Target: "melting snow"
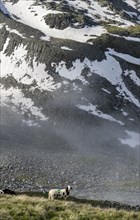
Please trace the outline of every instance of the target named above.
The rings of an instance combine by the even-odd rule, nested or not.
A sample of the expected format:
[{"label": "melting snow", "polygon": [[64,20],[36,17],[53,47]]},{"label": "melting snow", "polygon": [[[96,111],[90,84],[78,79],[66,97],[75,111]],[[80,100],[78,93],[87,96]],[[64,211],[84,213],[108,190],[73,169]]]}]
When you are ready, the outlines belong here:
[{"label": "melting snow", "polygon": [[134,15],[135,16],[137,17],[139,15],[135,12],[129,11],[125,11],[125,10],[123,11],[131,16],[132,19]]},{"label": "melting snow", "polygon": [[128,137],[129,138],[123,139],[118,139],[120,140],[122,144],[125,144],[129,145],[129,146],[134,148],[135,147],[140,145],[140,134],[138,133],[126,130],[127,131],[125,131]]},{"label": "melting snow", "polygon": [[135,37],[123,36],[122,36],[115,34],[108,33],[111,35],[116,37],[123,38],[129,41],[131,41],[140,42],[140,38]]},{"label": "melting snow", "polygon": [[2,4],[1,0],[0,1],[0,11],[1,11],[5,14],[10,15],[7,9],[3,3]]},{"label": "melting snow", "polygon": [[135,8],[135,6],[136,2],[132,0],[122,0],[125,2],[129,5]]},{"label": "melting snow", "polygon": [[50,41],[50,37],[48,36],[43,36],[41,37],[40,38],[40,39],[46,41]]},{"label": "melting snow", "polygon": [[[105,52],[106,58],[100,62],[96,60],[95,61],[91,61],[87,58],[86,57],[82,63],[79,59],[74,60],[73,62],[73,66],[70,68],[68,70],[64,61],[62,61],[57,65],[54,63],[52,63],[52,66],[54,66],[56,71],[60,74],[59,75],[68,79],[73,80],[77,79],[81,80],[84,84],[88,84],[88,83],[81,74],[84,69],[85,68],[89,68],[92,74],[92,72],[94,72],[99,75],[105,78],[113,85],[115,85],[117,90],[121,96],[135,104],[135,105],[139,107],[140,105],[139,100],[137,100],[134,96],[131,91],[130,92],[123,81],[122,75],[123,73],[121,67],[119,63],[112,55],[114,55],[122,58],[128,61],[128,60],[138,65],[139,61],[139,59],[126,54],[122,54],[114,51],[115,50],[110,49],[109,48],[107,52]],[[132,61],[130,60],[132,57]]]},{"label": "melting snow", "polygon": [[[65,39],[69,39],[81,42],[86,42],[91,38],[94,36],[99,36],[104,33],[106,33],[106,29],[105,28],[101,26],[85,27],[80,29],[74,28],[69,27],[63,30],[59,30],[54,28],[49,28],[49,26],[45,24],[44,16],[51,13],[55,14],[62,13],[61,11],[51,10],[45,8],[47,7],[40,5],[34,5],[35,1],[33,0],[29,0],[31,1],[18,1],[17,3],[13,4],[13,3],[9,1],[3,2],[10,13],[15,15],[20,18],[20,22],[21,22],[34,28],[39,30],[45,34],[47,36],[42,38],[42,40],[50,40],[50,37],[60,38]],[[87,12],[86,14],[96,21],[102,20],[104,21],[108,19],[110,20],[111,19],[123,24],[123,26],[128,26],[133,25],[133,23],[124,19],[125,18],[122,19],[119,14],[117,14],[106,7],[101,7],[99,3],[96,1],[92,2],[94,1],[86,2],[77,0],[75,1],[68,1],[69,4],[74,6],[76,8],[84,10],[85,10],[86,8]]]},{"label": "melting snow", "polygon": [[128,116],[130,114],[126,112],[125,112],[122,108],[121,111],[124,116]]},{"label": "melting snow", "polygon": [[60,48],[64,50],[68,50],[72,51],[73,49],[63,46]]},{"label": "melting snow", "polygon": [[103,88],[101,89],[107,93],[111,94],[111,92]]},{"label": "melting snow", "polygon": [[85,66],[86,66],[84,62],[80,62],[79,58],[78,60],[77,58],[74,63],[73,61],[73,66],[69,69],[68,70],[64,61],[61,61],[58,65],[58,66],[54,63],[52,63],[52,66],[55,67],[55,71],[59,73],[59,75],[68,79],[73,80],[78,79],[82,81],[84,83],[82,84],[87,84],[88,82],[84,79],[85,78],[81,76],[81,73]]},{"label": "melting snow", "polygon": [[[45,34],[47,38],[44,40],[49,40],[50,35],[52,37],[65,39],[69,39],[81,42],[85,42],[90,39],[92,35],[100,36],[101,34],[106,32],[105,28],[104,28],[100,26],[91,27],[87,27],[79,29],[69,27],[63,30],[59,30],[54,28],[49,28],[49,26],[45,24],[44,16],[50,13],[63,13],[59,11],[47,10],[41,6],[40,5],[36,6],[32,4],[34,4],[34,1],[32,0],[28,1],[19,1],[15,4],[12,4],[12,2],[5,2],[5,4],[9,11],[14,14],[18,17],[20,17],[22,23],[23,23],[37,29],[41,31]],[[35,13],[39,16],[35,16],[33,15],[35,14],[30,11],[35,11]]]},{"label": "melting snow", "polygon": [[139,42],[140,44],[140,38],[132,37],[124,37],[126,36],[122,37],[126,39],[126,40]]},{"label": "melting snow", "polygon": [[4,27],[3,26],[6,24],[2,23],[0,25],[0,29]]},{"label": "melting snow", "polygon": [[87,11],[86,15],[90,16],[93,20],[98,21],[102,20],[105,21],[108,19],[109,20],[111,19],[116,21],[120,23],[121,21],[121,23],[125,23],[124,26],[132,25],[133,23],[126,20],[124,18],[122,19],[120,15],[115,13],[115,12],[111,10],[107,7],[102,7],[99,3],[98,1],[89,1],[85,2],[80,0],[76,0],[74,1],[69,1],[69,4],[78,9],[87,10]]},{"label": "melting snow", "polygon": [[[46,71],[45,70],[45,64],[37,64],[34,59],[33,62],[33,67],[28,66],[28,62],[25,60],[27,52],[25,48],[22,44],[16,48],[9,58],[4,52],[7,47],[9,43],[9,39],[8,38],[1,53],[1,60],[0,65],[1,73],[1,77],[5,77],[12,76],[20,83],[21,83],[32,86],[29,88],[33,92],[35,88],[37,88],[41,90],[51,91],[56,89],[60,87],[61,83],[55,84],[53,79],[52,76],[48,75]],[[25,97],[21,90],[18,87],[14,88],[12,87],[6,90],[1,85],[1,105],[6,105],[10,103],[14,106],[14,110],[18,110],[17,109],[21,110],[22,114],[27,113],[30,117],[34,116],[36,120],[37,119],[42,120],[47,120],[47,119],[42,112],[42,108],[35,106],[34,102],[29,98]],[[32,123],[28,123],[28,125],[31,124]],[[32,84],[35,82],[35,85]]]},{"label": "melting snow", "polygon": [[12,87],[6,90],[3,86],[0,87],[1,91],[1,98],[0,96],[1,101],[1,105],[6,105],[10,103],[11,104],[15,107],[12,108],[15,110],[21,110],[23,114],[27,112],[30,117],[32,116],[35,116],[36,119],[44,120],[48,120],[47,119],[42,113],[42,109],[35,106],[33,101],[29,98],[24,97],[23,93],[17,88],[14,88]]},{"label": "melting snow", "polygon": [[39,124],[37,122],[30,120],[23,120],[23,122],[22,120],[23,124],[25,124],[29,126],[30,127],[34,127],[32,126],[39,127]]},{"label": "melting snow", "polygon": [[93,106],[90,102],[89,105],[77,105],[77,107],[83,110],[88,112],[89,113],[104,119],[108,119],[107,120],[119,123],[120,125],[124,125],[125,124],[121,121],[114,119],[111,115],[105,114],[99,110],[98,111],[97,106]]},{"label": "melting snow", "polygon": [[10,58],[4,54],[4,50],[5,50],[9,41],[10,40],[7,40],[3,52],[1,52],[1,62],[0,67],[2,71],[1,72],[1,77],[13,76],[17,81],[22,83],[25,84],[30,85],[36,82],[36,85],[34,85],[34,89],[36,87],[40,89],[41,90],[46,90],[51,91],[60,87],[60,83],[56,84],[55,84],[52,76],[48,75],[47,71],[45,71],[46,65],[41,63],[37,64],[34,59],[33,62],[33,67],[29,66],[28,67],[28,62],[26,62],[25,57],[26,59],[27,52],[25,48],[22,44],[16,48],[10,57]]},{"label": "melting snow", "polygon": [[125,70],[124,74],[125,76],[129,76],[134,83],[138,86],[140,86],[140,80],[136,74],[134,70],[130,70],[129,72],[129,70]]},{"label": "melting snow", "polygon": [[136,58],[130,55],[126,54],[119,53],[115,51],[114,50],[114,49],[109,48],[109,54],[117,56],[127,61],[128,62],[132,63],[133,64],[140,65],[140,58]]},{"label": "melting snow", "polygon": [[26,38],[20,33],[18,32],[20,31],[16,31],[18,30],[8,28],[7,24],[5,27],[7,31],[11,32],[9,33],[14,33],[18,35],[23,38]]}]

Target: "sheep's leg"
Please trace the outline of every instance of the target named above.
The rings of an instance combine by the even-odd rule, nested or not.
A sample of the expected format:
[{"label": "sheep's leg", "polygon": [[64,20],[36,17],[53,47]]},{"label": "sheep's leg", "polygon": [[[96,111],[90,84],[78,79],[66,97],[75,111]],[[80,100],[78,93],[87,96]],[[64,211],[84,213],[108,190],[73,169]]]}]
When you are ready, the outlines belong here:
[{"label": "sheep's leg", "polygon": [[48,192],[48,198],[50,201],[50,196]]},{"label": "sheep's leg", "polygon": [[52,198],[52,197],[49,193],[48,198],[50,201]]}]

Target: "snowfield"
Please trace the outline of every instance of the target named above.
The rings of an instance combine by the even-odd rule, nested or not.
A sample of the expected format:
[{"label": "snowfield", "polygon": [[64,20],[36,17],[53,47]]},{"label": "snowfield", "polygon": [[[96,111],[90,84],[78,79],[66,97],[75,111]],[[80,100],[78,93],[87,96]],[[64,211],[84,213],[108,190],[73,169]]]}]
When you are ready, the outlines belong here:
[{"label": "snowfield", "polygon": [[[30,91],[35,92],[33,91],[37,88],[41,91],[51,91],[55,90],[61,86],[62,85],[58,83],[56,84],[51,76],[46,73],[45,69],[45,65],[43,64],[37,64],[33,59],[33,67],[29,66],[29,64],[26,60],[27,51],[25,49],[23,45],[21,45],[16,49],[15,50],[10,57],[6,56],[4,52],[9,42],[8,38],[7,41],[1,53],[1,58],[0,56],[1,61],[0,64],[1,74],[1,78],[9,77],[12,76],[18,83],[22,83],[26,85],[31,85]],[[28,117],[30,118],[34,117],[34,119],[44,120],[48,120],[47,119],[42,113],[42,108],[38,108],[34,103],[31,98],[27,98],[22,92],[22,91],[17,88],[12,87],[8,89],[5,89],[1,84],[1,105],[7,105],[10,103],[13,105],[13,109],[16,111],[20,110],[23,113],[21,114],[28,113]],[[37,123],[31,123],[31,119],[28,124],[33,125]]]},{"label": "snowfield", "polygon": [[125,2],[129,5],[135,8],[136,8],[136,1],[134,0],[122,0]]},{"label": "snowfield", "polygon": [[[123,36],[124,40],[125,39],[129,41],[131,41],[140,42],[140,38],[134,37],[129,37]],[[122,38],[122,36],[121,36],[114,34],[109,34],[116,37]]]},{"label": "snowfield", "polygon": [[[96,61],[92,61],[92,62],[88,59],[86,57],[82,63],[78,58],[74,63],[73,61],[73,65],[74,66],[69,69],[68,70],[64,61],[61,61],[58,66],[54,63],[52,63],[52,66],[55,67],[56,72],[58,72],[60,76],[72,80],[78,79],[82,81],[85,85],[89,83],[81,76],[82,71],[86,68],[86,67],[90,69],[91,73],[94,72],[99,75],[105,78],[113,85],[115,85],[117,90],[120,94],[122,96],[126,99],[127,99],[133,103],[137,106],[140,107],[140,103],[139,102],[127,88],[124,83],[122,79],[122,75],[123,73],[119,63],[114,57],[114,55],[119,57],[127,61],[137,65],[140,65],[140,59],[131,56],[126,54],[122,54],[115,51],[110,48],[109,47],[107,52],[105,52],[106,56],[106,59],[101,61],[102,62]],[[132,81],[137,85],[139,84],[139,78],[135,76],[135,80]]]},{"label": "snowfield", "polygon": [[130,55],[126,54],[119,53],[113,50],[114,49],[109,49],[109,53],[110,55],[114,55],[119,57],[127,61],[128,62],[132,63],[133,64],[140,65],[140,58],[136,58]]},{"label": "snowfield", "polygon": [[40,88],[38,89],[43,90],[53,91],[53,90],[58,88],[62,85],[58,84],[56,84],[51,76],[47,74],[47,71],[45,71],[46,65],[41,63],[37,64],[34,59],[33,62],[33,67],[29,66],[29,64],[26,60],[27,52],[24,46],[22,45],[19,46],[13,53],[10,57],[6,56],[4,52],[9,41],[9,39],[8,38],[4,48],[2,53],[1,51],[1,60],[0,67],[2,71],[1,72],[1,77],[13,76],[17,81],[27,85],[32,85],[35,81],[36,85],[35,87],[33,86],[34,90],[36,88]]},{"label": "snowfield", "polygon": [[99,110],[98,110],[97,106],[93,106],[90,102],[88,105],[78,105],[77,107],[83,110],[88,112],[89,113],[99,117],[110,121],[120,123],[118,124],[123,125],[125,124],[121,121],[116,120],[116,119],[111,116],[107,114],[105,114]]},{"label": "snowfield", "polygon": [[4,4],[5,3],[0,1],[0,9],[4,14],[9,15],[10,15],[9,11],[7,9]]},{"label": "snowfield", "polygon": [[[59,30],[54,28],[49,28],[49,26],[45,24],[44,16],[51,13],[51,14],[62,13],[61,11],[58,11],[47,9],[42,5],[35,5],[35,0],[25,1],[20,0],[16,4],[12,4],[12,2],[6,1],[2,1],[3,3],[1,7],[4,12],[5,12],[5,8],[7,9],[9,14],[12,16],[16,15],[19,18],[18,21],[30,26],[34,28],[39,30],[46,35],[46,40],[48,40],[49,42],[50,37],[55,37],[63,39],[69,39],[81,42],[86,42],[90,39],[92,35],[96,36],[100,36],[101,34],[106,33],[105,27],[99,26],[86,27],[79,29],[69,27],[63,30]],[[90,1],[90,4],[82,1],[77,0],[75,1],[68,1],[69,5],[71,5],[78,9],[83,10],[87,9],[87,15],[89,15],[93,20],[98,21],[105,21],[109,19],[110,20],[111,19],[122,24],[123,27],[133,25],[133,23],[127,20],[121,18],[120,15],[116,14],[110,10],[106,7],[101,7],[98,2],[94,1],[94,2]]]},{"label": "snowfield", "polygon": [[[13,106],[12,108],[13,110],[18,112],[19,111],[23,114],[27,114],[29,118],[33,119],[31,120],[27,120],[27,124],[30,122],[28,121],[32,122],[32,120],[34,121],[38,120],[45,121],[48,119],[41,113],[42,109],[35,106],[31,98],[26,98],[20,90],[16,88],[11,88],[6,90],[6,89],[1,86],[0,88],[1,92],[1,96],[0,100],[1,102],[1,106],[8,106],[8,104],[12,105]],[[34,124],[33,122],[32,124]]]},{"label": "snowfield", "polygon": [[134,132],[126,130],[126,135],[127,133],[128,138],[124,139],[120,139],[120,140],[122,144],[126,144],[133,148],[137,146],[139,146],[140,141],[140,137],[139,133]]},{"label": "snowfield", "polygon": [[49,37],[55,37],[63,39],[69,39],[81,42],[85,42],[92,37],[89,36],[93,35],[100,36],[101,34],[106,32],[106,31],[103,27],[99,26],[91,27],[86,27],[81,29],[71,28],[69,27],[63,30],[58,30],[54,28],[49,28],[49,26],[45,24],[44,16],[51,13],[63,13],[59,11],[47,10],[42,6],[35,6],[34,4],[34,0],[26,1],[19,0],[16,4],[12,4],[12,2],[4,2],[5,5],[10,15],[16,15],[16,16],[21,19],[17,21],[19,21],[34,28],[39,30],[46,35],[46,40],[50,41],[49,40]]}]

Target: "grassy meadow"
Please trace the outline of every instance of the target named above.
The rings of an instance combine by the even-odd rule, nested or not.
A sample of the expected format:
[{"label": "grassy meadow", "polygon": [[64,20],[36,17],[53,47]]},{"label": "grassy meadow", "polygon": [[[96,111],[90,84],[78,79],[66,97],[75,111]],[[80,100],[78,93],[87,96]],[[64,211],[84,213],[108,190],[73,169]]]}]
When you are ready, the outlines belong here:
[{"label": "grassy meadow", "polygon": [[13,196],[7,195],[2,195],[0,198],[0,220],[140,220],[140,212],[131,211],[123,210],[119,210],[112,208],[107,208],[93,207],[91,204],[87,203],[83,203],[71,201],[66,201],[58,200],[50,201],[46,198],[41,196],[29,196],[24,194],[22,195]]}]

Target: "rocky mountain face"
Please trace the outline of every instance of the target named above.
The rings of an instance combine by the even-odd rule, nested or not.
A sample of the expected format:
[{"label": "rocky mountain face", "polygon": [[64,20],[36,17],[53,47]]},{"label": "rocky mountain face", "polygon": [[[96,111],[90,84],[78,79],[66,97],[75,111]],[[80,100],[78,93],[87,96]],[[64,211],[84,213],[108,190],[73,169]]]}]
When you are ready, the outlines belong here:
[{"label": "rocky mountain face", "polygon": [[74,185],[78,195],[106,199],[116,199],[124,202],[139,203],[138,185],[139,175],[139,159],[140,131],[139,127],[140,117],[139,113],[140,63],[140,3],[136,0],[120,0],[116,1],[104,0],[68,0],[60,1],[32,0],[28,1],[18,0],[1,0],[0,5],[0,72],[1,110],[1,168],[2,176],[0,186],[9,186],[12,177],[12,185],[17,189],[45,189],[57,185],[61,186],[70,183]]}]

